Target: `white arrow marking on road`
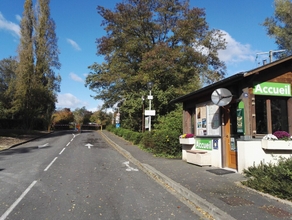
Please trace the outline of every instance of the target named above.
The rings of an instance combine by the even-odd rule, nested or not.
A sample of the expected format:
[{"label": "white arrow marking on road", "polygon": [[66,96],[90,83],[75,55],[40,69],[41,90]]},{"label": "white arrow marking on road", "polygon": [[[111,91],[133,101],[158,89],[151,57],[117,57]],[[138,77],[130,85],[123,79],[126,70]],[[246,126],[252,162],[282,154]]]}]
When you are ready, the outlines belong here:
[{"label": "white arrow marking on road", "polygon": [[92,146],[94,146],[89,143],[88,144],[84,145],[88,147],[89,150],[91,147]]},{"label": "white arrow marking on road", "polygon": [[38,146],[38,148],[42,148],[47,146],[49,143],[46,143],[46,144]]},{"label": "white arrow marking on road", "polygon": [[132,167],[130,167],[129,162],[130,161],[127,161],[122,164],[125,164],[128,168],[125,170],[128,171],[137,171],[139,170]]}]

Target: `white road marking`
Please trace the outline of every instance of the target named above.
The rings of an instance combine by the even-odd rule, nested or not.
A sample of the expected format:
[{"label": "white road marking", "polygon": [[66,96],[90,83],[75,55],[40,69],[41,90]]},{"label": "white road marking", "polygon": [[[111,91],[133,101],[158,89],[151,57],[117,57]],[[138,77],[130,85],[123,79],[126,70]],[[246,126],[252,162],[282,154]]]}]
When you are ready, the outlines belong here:
[{"label": "white road marking", "polygon": [[6,211],[0,218],[0,220],[5,220],[6,218],[13,210],[18,204],[25,196],[32,188],[37,182],[38,181],[33,181],[30,185],[21,195]]},{"label": "white road marking", "polygon": [[129,162],[130,161],[127,161],[122,164],[125,164],[128,168],[125,170],[128,171],[137,171],[139,170],[132,167],[130,167]]},{"label": "white road marking", "polygon": [[64,147],[61,152],[58,154],[61,155],[65,149]]},{"label": "white road marking", "polygon": [[42,148],[48,146],[49,143],[46,143],[46,144],[38,146],[38,148]]},{"label": "white road marking", "polygon": [[84,145],[88,147],[88,149],[92,148],[90,147],[93,146],[92,144],[88,143],[89,144]]},{"label": "white road marking", "polygon": [[44,171],[47,171],[50,167],[55,161],[57,158],[58,157],[55,157],[52,162],[48,165]]},{"label": "white road marking", "polygon": [[72,143],[71,142],[67,143],[66,147],[70,145],[68,144]]}]

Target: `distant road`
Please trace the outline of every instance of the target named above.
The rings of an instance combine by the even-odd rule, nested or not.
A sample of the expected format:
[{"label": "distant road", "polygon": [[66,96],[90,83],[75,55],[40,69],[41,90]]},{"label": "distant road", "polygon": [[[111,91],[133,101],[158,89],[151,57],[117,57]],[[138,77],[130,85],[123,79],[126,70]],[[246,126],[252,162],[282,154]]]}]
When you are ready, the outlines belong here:
[{"label": "distant road", "polygon": [[114,219],[130,219],[185,219],[201,219],[185,205],[132,164],[101,138],[97,131],[84,131],[80,134],[67,131],[61,131],[44,137],[0,153],[0,220],[9,219],[25,219],[30,220],[35,219],[39,220],[46,219],[79,219]]}]

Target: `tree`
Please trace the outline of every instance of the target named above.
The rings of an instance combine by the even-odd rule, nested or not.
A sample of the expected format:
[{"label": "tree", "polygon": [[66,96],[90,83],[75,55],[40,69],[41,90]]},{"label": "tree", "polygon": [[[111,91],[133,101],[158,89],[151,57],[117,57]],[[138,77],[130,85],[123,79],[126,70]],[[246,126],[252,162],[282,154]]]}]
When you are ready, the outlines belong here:
[{"label": "tree", "polygon": [[189,1],[182,2],[178,0],[127,0],[122,3],[117,4],[114,12],[98,5],[97,11],[104,19],[102,23],[108,35],[97,39],[97,54],[104,56],[105,60],[102,64],[95,63],[88,68],[92,71],[86,79],[86,85],[97,94],[94,98],[104,100],[104,107],[112,107],[118,103],[122,114],[128,125],[135,129],[140,128],[141,108],[141,96],[148,94],[147,82],[151,81],[155,84],[152,90],[154,97],[153,104],[157,114],[164,115],[175,109],[175,104],[170,105],[169,101],[181,95],[199,88],[204,84],[217,81],[224,76],[225,64],[218,59],[218,50],[225,49],[225,41],[221,32],[217,30],[209,30],[205,18],[205,13],[203,9],[189,7]]},{"label": "tree", "polygon": [[33,34],[33,27],[35,20],[32,6],[33,8],[32,0],[26,0],[24,6],[24,10],[21,22],[21,31],[20,44],[18,50],[19,58],[19,62],[18,67],[16,73],[16,88],[14,97],[13,108],[14,113],[17,114],[22,115],[24,120],[24,127],[27,128],[31,127],[33,119],[37,112],[33,105],[35,100],[34,99],[37,95],[34,90],[34,85],[35,81],[34,74],[34,61]]},{"label": "tree", "polygon": [[55,111],[53,115],[53,123],[56,124],[69,124],[70,122],[74,122],[74,116],[70,109],[71,108],[63,108],[65,109],[57,110]]},{"label": "tree", "polygon": [[60,69],[61,64],[60,63],[58,57],[59,52],[57,44],[57,39],[55,31],[55,24],[54,20],[50,16],[50,10],[49,6],[50,0],[39,0],[38,9],[37,13],[38,17],[35,27],[35,50],[36,60],[35,73],[38,78],[40,84],[44,89],[44,95],[47,99],[45,103],[44,109],[46,109],[49,102],[54,104],[57,100],[56,96],[56,92],[60,92],[60,84],[61,78],[55,74],[54,69]]},{"label": "tree", "polygon": [[93,113],[87,110],[86,109],[84,105],[82,108],[77,108],[73,111],[74,119],[75,122],[80,125],[90,122],[90,118],[92,114]]},{"label": "tree", "polygon": [[59,92],[61,78],[55,74],[54,69],[60,69],[60,64],[58,58],[59,51],[57,45],[57,40],[55,32],[55,24],[53,20],[50,16],[49,0],[37,0],[38,5],[35,18],[34,13],[32,0],[25,0],[23,16],[21,22],[21,34],[20,43],[18,51],[19,57],[19,62],[16,74],[16,89],[12,109],[16,117],[23,119],[24,123],[23,127],[28,129],[32,128],[34,122],[37,118],[41,118],[45,122],[47,127],[50,127],[52,116],[55,109],[55,103],[57,100],[56,92]]},{"label": "tree", "polygon": [[35,42],[34,40],[36,61],[35,68],[35,75],[38,82],[37,84],[38,88],[38,94],[39,94],[37,102],[40,109],[40,114],[42,114],[46,122],[48,127],[50,127],[51,118],[53,113],[55,109],[55,102],[57,101],[57,97],[56,92],[60,92],[60,87],[61,77],[55,74],[54,69],[60,69],[61,64],[60,63],[58,57],[59,52],[57,44],[57,39],[55,31],[55,24],[54,20],[50,16],[50,10],[49,6],[50,0],[38,0],[37,17],[35,28]]},{"label": "tree", "polygon": [[282,50],[286,50],[285,53],[282,53],[281,56],[285,56],[290,55],[292,54],[292,41],[291,37],[292,29],[292,18],[291,14],[292,8],[292,4],[291,0],[275,0],[275,8],[274,17],[270,17],[265,19],[264,23],[262,25],[266,27],[267,33],[269,37],[275,38],[275,42],[278,46],[278,48]]},{"label": "tree", "polygon": [[13,98],[14,93],[15,89],[16,70],[18,65],[16,58],[9,57],[0,61],[0,103],[1,103],[0,107],[1,109],[0,118],[11,118],[11,114],[9,112],[12,106]]},{"label": "tree", "polygon": [[97,111],[93,112],[93,113],[90,118],[90,121],[98,124],[102,127],[105,126],[109,125],[111,122],[112,116],[113,118],[112,113],[109,113],[109,114],[100,107]]}]

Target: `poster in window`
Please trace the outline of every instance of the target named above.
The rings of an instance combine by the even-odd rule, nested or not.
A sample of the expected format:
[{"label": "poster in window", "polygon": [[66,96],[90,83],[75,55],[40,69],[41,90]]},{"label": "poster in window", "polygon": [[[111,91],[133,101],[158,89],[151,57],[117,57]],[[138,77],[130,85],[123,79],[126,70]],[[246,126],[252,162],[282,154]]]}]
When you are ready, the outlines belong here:
[{"label": "poster in window", "polygon": [[220,136],[221,134],[220,117],[220,107],[216,105],[212,104],[214,103],[209,103],[209,105],[207,105],[208,117],[207,116],[208,120],[207,129],[208,135],[216,136]]},{"label": "poster in window", "polygon": [[213,104],[214,103],[209,102],[207,103],[203,103],[197,106],[196,110],[197,114],[196,119],[197,117],[197,124],[196,135],[201,136],[220,136],[221,132],[220,119],[220,112],[219,114],[220,107]]}]

